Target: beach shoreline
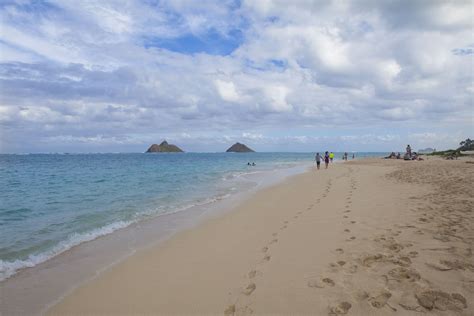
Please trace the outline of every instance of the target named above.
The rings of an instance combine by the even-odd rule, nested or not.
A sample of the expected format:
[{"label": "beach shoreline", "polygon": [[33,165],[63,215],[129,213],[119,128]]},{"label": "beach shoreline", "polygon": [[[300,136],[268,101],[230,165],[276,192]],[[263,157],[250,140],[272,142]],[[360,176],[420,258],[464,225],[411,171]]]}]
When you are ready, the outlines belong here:
[{"label": "beach shoreline", "polygon": [[[470,314],[474,307],[468,302],[474,299],[474,267],[472,257],[472,204],[472,158],[449,161],[429,157],[426,161],[412,161],[377,159],[364,159],[330,165],[329,169],[316,171],[314,166],[299,174],[282,176],[240,196],[216,205],[215,212],[208,212],[198,221],[193,221],[161,239],[155,235],[146,237],[153,242],[101,267],[98,271],[64,289],[56,286],[51,274],[43,276],[57,293],[47,299],[37,295],[39,288],[45,288],[37,278],[36,268],[24,270],[19,276],[31,274],[29,278],[8,288],[1,284],[4,297],[1,310],[5,315],[22,313],[59,315],[64,314],[130,313],[243,315],[250,314],[342,314],[346,312],[357,315],[390,314],[396,310],[404,315],[417,314],[421,311],[441,312],[434,305],[429,309],[420,305],[419,296],[446,295],[441,307],[462,315]],[[69,252],[75,255],[62,262],[73,273],[71,262],[91,259],[91,255],[80,251],[80,246]],[[36,282],[38,287],[28,300],[18,295],[27,286]],[[110,239],[117,245],[115,233],[99,239]],[[440,194],[439,182],[446,182],[447,188]],[[156,230],[156,223],[149,222],[148,231]],[[42,270],[46,272],[52,263],[46,262]],[[65,271],[56,278],[66,277]],[[454,197],[456,203],[446,203]],[[399,280],[407,275],[409,280]]]},{"label": "beach shoreline", "polygon": [[[447,161],[436,159],[412,162],[376,159],[333,165],[327,170],[308,172],[291,178],[278,185],[262,190],[223,216],[212,219],[192,229],[179,233],[166,242],[136,254],[108,270],[98,278],[82,286],[49,310],[47,314],[114,313],[206,314],[340,314],[349,313],[359,315],[401,313],[405,315],[417,315],[421,310],[438,314],[445,310],[462,315],[473,313],[474,282],[471,247],[473,238],[472,164],[467,164],[465,160]],[[445,187],[440,190],[440,180]]]},{"label": "beach shoreline", "polygon": [[121,262],[138,251],[160,244],[179,232],[190,229],[213,217],[220,216],[232,210],[233,206],[240,203],[251,195],[266,187],[274,185],[293,175],[305,172],[311,165],[307,163],[286,167],[282,167],[270,170],[258,170],[237,175],[242,184],[237,191],[220,198],[214,199],[210,202],[195,205],[179,211],[163,214],[142,220],[110,233],[79,244],[33,267],[20,270],[14,275],[0,282],[0,289],[3,294],[0,303],[0,311],[8,314],[42,314],[51,306],[58,303],[61,299],[83,284],[93,280],[112,267]]}]

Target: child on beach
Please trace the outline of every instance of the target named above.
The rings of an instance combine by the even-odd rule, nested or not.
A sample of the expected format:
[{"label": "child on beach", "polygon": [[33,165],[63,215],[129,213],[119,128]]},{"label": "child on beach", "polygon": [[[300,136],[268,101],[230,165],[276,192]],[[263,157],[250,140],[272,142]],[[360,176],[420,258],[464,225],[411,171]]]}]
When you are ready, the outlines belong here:
[{"label": "child on beach", "polygon": [[332,151],[329,155],[330,160],[332,163],[334,158],[334,154]]},{"label": "child on beach", "polygon": [[325,164],[325,169],[327,169],[329,164],[330,157],[328,151],[326,151],[325,154],[324,158]]},{"label": "child on beach", "polygon": [[319,153],[320,152],[318,152],[315,157],[316,164],[317,166],[317,170],[321,169],[320,168],[321,157]]}]

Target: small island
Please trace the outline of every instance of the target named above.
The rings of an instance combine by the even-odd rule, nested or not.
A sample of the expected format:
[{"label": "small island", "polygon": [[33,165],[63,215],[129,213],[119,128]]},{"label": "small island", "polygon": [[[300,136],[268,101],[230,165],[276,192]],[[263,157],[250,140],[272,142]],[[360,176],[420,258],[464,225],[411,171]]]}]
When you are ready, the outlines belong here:
[{"label": "small island", "polygon": [[150,146],[146,152],[147,153],[151,153],[170,152],[184,152],[180,148],[175,145],[171,144],[168,144],[166,140],[159,145],[155,144],[154,144]]},{"label": "small island", "polygon": [[255,151],[249,148],[249,147],[244,144],[238,143],[238,142],[236,143],[226,150],[226,152],[239,152],[237,153],[246,152],[253,152]]}]

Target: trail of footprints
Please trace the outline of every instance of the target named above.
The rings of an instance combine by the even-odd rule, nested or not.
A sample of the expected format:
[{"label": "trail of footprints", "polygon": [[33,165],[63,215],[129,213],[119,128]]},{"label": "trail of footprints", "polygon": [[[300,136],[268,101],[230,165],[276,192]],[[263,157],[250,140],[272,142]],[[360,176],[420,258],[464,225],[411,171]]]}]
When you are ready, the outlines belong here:
[{"label": "trail of footprints", "polygon": [[[345,201],[346,201],[344,213],[343,218],[348,220],[351,212],[352,198],[354,192],[357,188],[357,182],[355,178],[350,176],[350,174],[354,171],[351,169],[349,174],[350,178],[350,188],[348,194]],[[345,240],[348,241],[352,241],[356,239],[356,236],[352,236]],[[346,233],[350,233],[350,231],[347,227],[344,231]],[[351,221],[348,223],[353,224],[357,223],[355,222],[357,221]]]},{"label": "trail of footprints", "polygon": [[[426,207],[432,215],[423,212],[418,220],[418,225],[426,225],[437,219],[438,223],[437,230],[433,235],[433,229],[416,226],[411,223],[393,228],[386,229],[384,234],[376,235],[373,240],[381,251],[377,253],[367,254],[358,254],[355,260],[352,261],[354,254],[348,254],[348,262],[341,260],[330,264],[328,270],[332,273],[343,273],[341,283],[350,282],[352,274],[358,273],[362,269],[369,279],[379,278],[384,285],[382,290],[376,290],[372,293],[360,290],[348,295],[359,302],[365,301],[375,310],[385,308],[395,312],[399,309],[424,313],[434,310],[459,312],[468,307],[468,301],[461,293],[450,293],[434,288],[431,282],[423,278],[417,270],[412,267],[412,259],[419,257],[418,251],[410,249],[414,244],[407,242],[402,242],[398,239],[404,231],[396,229],[415,229],[418,234],[432,233],[433,239],[445,242],[453,241],[467,245],[465,248],[456,246],[421,249],[427,251],[448,253],[461,258],[472,258],[473,254],[472,247],[473,238],[466,239],[456,234],[467,229],[464,225],[466,218],[465,214],[456,214],[454,209],[449,212],[443,211],[446,206],[437,212],[430,206]],[[424,264],[435,270],[442,271],[458,270],[474,272],[474,264],[458,259],[445,259],[438,262],[428,262]],[[307,282],[308,288],[322,289],[338,286],[337,282],[325,275],[317,279],[312,279]],[[329,306],[329,315],[341,315],[348,314],[353,305],[348,298]],[[351,184],[343,213],[343,219],[349,218],[351,212],[352,194],[357,188],[357,181],[351,177]],[[393,292],[404,293],[398,300],[398,306],[392,306],[390,300],[394,296]],[[344,249],[338,247],[334,252],[343,259],[346,255]],[[435,201],[440,196],[438,191],[429,196]],[[347,237],[346,242],[356,240],[355,236]],[[352,230],[345,228],[343,233],[350,234]],[[352,220],[347,223],[354,224],[357,222]]]},{"label": "trail of footprints", "polygon": [[[347,197],[346,198],[342,218],[347,221],[350,217],[353,193],[357,190],[357,180],[352,176],[353,172],[353,168],[349,168],[349,172],[343,176],[350,178],[350,185]],[[359,268],[357,264],[350,264],[344,260],[339,260],[335,263],[331,263],[329,266],[329,271],[333,273],[340,273],[343,268],[346,273],[353,274],[357,272]],[[307,286],[310,288],[316,288],[320,289],[324,288],[328,288],[336,286],[336,282],[330,278],[325,276],[316,279],[312,279],[307,282]],[[329,315],[342,315],[347,314],[352,307],[351,303],[347,301],[342,301],[330,306],[329,307]],[[385,305],[384,300],[386,296],[382,295],[372,299],[375,305]],[[345,251],[341,248],[337,248],[335,251],[337,255],[344,255]],[[346,242],[350,242],[356,239],[356,236],[351,236],[346,239]],[[344,234],[350,234],[351,230],[348,228],[344,228]],[[355,220],[350,220],[345,222],[348,224],[356,224]]]},{"label": "trail of footprints", "polygon": [[[263,255],[256,265],[257,267],[248,272],[247,275],[249,282],[241,291],[237,298],[235,303],[230,305],[225,309],[224,314],[229,315],[241,314],[244,315],[253,313],[250,299],[252,295],[257,288],[257,278],[263,276],[263,272],[259,268],[263,268],[271,259],[271,253],[270,255],[271,246],[278,243],[278,232],[273,232],[270,241],[260,249]],[[306,211],[311,211],[315,205],[321,202],[321,199],[325,198],[329,193],[332,186],[332,181],[328,180],[321,198],[316,199],[315,203],[308,206],[305,211],[297,211],[292,217],[295,221]],[[334,286],[335,282],[328,278],[321,279],[323,286]],[[280,231],[284,231],[290,225],[291,219],[283,221]]]}]

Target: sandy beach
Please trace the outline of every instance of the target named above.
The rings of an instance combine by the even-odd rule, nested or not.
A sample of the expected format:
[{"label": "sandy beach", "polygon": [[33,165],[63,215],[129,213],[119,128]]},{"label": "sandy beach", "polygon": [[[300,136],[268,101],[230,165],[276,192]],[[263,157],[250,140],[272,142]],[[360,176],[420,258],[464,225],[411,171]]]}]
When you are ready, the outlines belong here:
[{"label": "sandy beach", "polygon": [[139,252],[101,274],[95,279],[78,288],[48,311],[49,315],[80,314],[208,314],[245,315],[249,314],[350,315],[418,315],[422,312],[438,315],[474,315],[474,259],[472,253],[474,238],[474,164],[465,159],[450,161],[431,158],[424,161],[411,161],[368,159],[331,165],[328,170],[313,171],[292,177],[279,184],[258,192],[224,215],[210,219],[197,227],[181,232],[166,242]]}]

